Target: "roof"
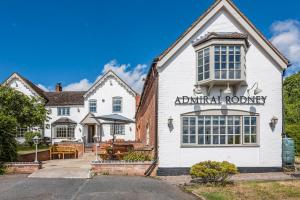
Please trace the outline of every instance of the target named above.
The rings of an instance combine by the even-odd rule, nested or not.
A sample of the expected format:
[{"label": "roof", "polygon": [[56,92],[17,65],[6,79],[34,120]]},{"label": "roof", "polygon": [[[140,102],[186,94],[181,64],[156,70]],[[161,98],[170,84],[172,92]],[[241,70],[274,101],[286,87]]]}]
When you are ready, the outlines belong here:
[{"label": "roof", "polygon": [[193,46],[197,46],[198,45],[206,42],[213,39],[241,39],[246,41],[246,45],[249,46],[249,43],[247,39],[248,37],[248,35],[242,33],[232,32],[231,33],[225,32],[210,32],[206,34],[206,35],[195,41],[194,40]]},{"label": "roof", "polygon": [[84,105],[84,99],[83,95],[87,92],[83,91],[64,91],[60,92],[44,92],[45,95],[47,100],[46,106],[59,106],[76,105]]},{"label": "roof", "polygon": [[103,83],[109,78],[114,77],[116,81],[130,93],[134,96],[136,96],[138,93],[134,90],[123,80],[114,72],[112,70],[108,70],[101,78],[96,81],[84,95],[84,97],[88,96],[90,94],[95,90]]},{"label": "roof", "polygon": [[51,124],[55,124],[53,125],[57,124],[77,124],[77,123],[69,118],[65,117],[62,117],[58,119]]},{"label": "roof", "polygon": [[29,80],[19,74],[20,73],[14,72],[5,82],[4,80],[4,84],[9,82],[11,79],[16,78],[20,79],[22,81],[34,92],[39,96],[43,98],[46,98],[44,94],[45,91],[40,88]]},{"label": "roof", "polygon": [[105,115],[93,117],[96,119],[100,119],[111,122],[118,123],[135,123],[135,121],[133,120],[118,114],[112,114],[108,115]]},{"label": "roof", "polygon": [[[199,28],[200,27],[196,27],[202,22],[203,22],[202,27],[204,23],[205,25],[204,19],[208,18],[208,20],[213,16],[212,13],[216,8],[220,9],[224,6],[226,6],[227,10],[230,8],[234,10],[237,14],[232,16],[234,17],[240,21],[245,21],[247,25],[251,29],[251,33],[256,36],[260,37],[261,42],[265,42],[270,49],[270,50],[274,52],[286,66],[289,66],[290,64],[289,60],[269,41],[262,34],[250,21],[234,4],[231,0],[216,0],[214,4],[195,21],[182,35],[180,35],[178,39],[168,48],[157,57],[157,60],[160,61],[164,58],[163,64],[167,59],[168,58],[164,59],[170,52],[172,56],[177,50],[176,51],[177,45],[179,49],[183,44],[184,41],[183,41],[185,37],[191,37],[192,32],[195,28]],[[266,52],[270,53],[269,48]],[[224,5],[219,6],[222,2],[223,4]]]},{"label": "roof", "polygon": [[100,123],[95,117],[94,119],[95,115],[92,113],[88,113],[83,119],[80,123],[81,124],[100,124]]}]

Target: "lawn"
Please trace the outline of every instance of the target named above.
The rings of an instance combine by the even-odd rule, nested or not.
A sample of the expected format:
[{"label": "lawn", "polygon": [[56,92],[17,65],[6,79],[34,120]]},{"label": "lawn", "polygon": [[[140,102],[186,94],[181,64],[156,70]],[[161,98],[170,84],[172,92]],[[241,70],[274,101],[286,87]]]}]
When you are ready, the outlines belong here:
[{"label": "lawn", "polygon": [[290,181],[258,181],[238,182],[224,186],[208,186],[196,184],[185,186],[185,190],[192,192],[201,196],[209,200],[270,200],[293,200],[300,199],[300,180],[292,180]]},{"label": "lawn", "polygon": [[[31,153],[35,152],[35,146],[19,145],[17,147],[17,153],[20,155],[24,154]],[[38,147],[38,151],[41,151],[49,148],[49,146],[45,145],[39,145]]]}]

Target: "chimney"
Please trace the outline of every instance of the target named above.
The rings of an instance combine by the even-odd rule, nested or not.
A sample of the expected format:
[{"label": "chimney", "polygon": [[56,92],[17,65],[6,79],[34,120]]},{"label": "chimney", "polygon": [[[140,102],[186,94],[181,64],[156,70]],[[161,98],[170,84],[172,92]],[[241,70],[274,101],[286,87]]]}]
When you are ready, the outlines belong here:
[{"label": "chimney", "polygon": [[62,91],[62,87],[61,83],[57,83],[55,87],[55,91],[57,92],[61,92]]}]

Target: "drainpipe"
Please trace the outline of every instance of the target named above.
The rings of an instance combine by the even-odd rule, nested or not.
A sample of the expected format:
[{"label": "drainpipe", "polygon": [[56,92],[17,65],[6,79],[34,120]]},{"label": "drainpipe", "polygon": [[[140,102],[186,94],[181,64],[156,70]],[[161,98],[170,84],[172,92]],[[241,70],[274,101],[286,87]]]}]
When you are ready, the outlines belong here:
[{"label": "drainpipe", "polygon": [[284,98],[284,89],[283,87],[284,77],[286,70],[287,69],[284,69],[282,75],[281,83],[282,85],[282,136],[285,137],[286,137],[285,128],[285,113]]}]

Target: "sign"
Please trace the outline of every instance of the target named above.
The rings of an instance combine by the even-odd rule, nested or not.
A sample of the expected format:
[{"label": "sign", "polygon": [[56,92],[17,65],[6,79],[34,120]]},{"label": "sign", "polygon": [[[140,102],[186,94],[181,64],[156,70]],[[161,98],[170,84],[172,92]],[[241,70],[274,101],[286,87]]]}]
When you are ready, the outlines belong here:
[{"label": "sign", "polygon": [[175,101],[175,105],[192,105],[203,104],[216,105],[224,103],[234,105],[238,104],[243,105],[264,105],[266,101],[267,97],[268,96],[227,96],[223,97],[219,96],[211,96],[213,97],[207,96],[194,96],[196,97],[190,96],[177,96],[176,100]]}]

